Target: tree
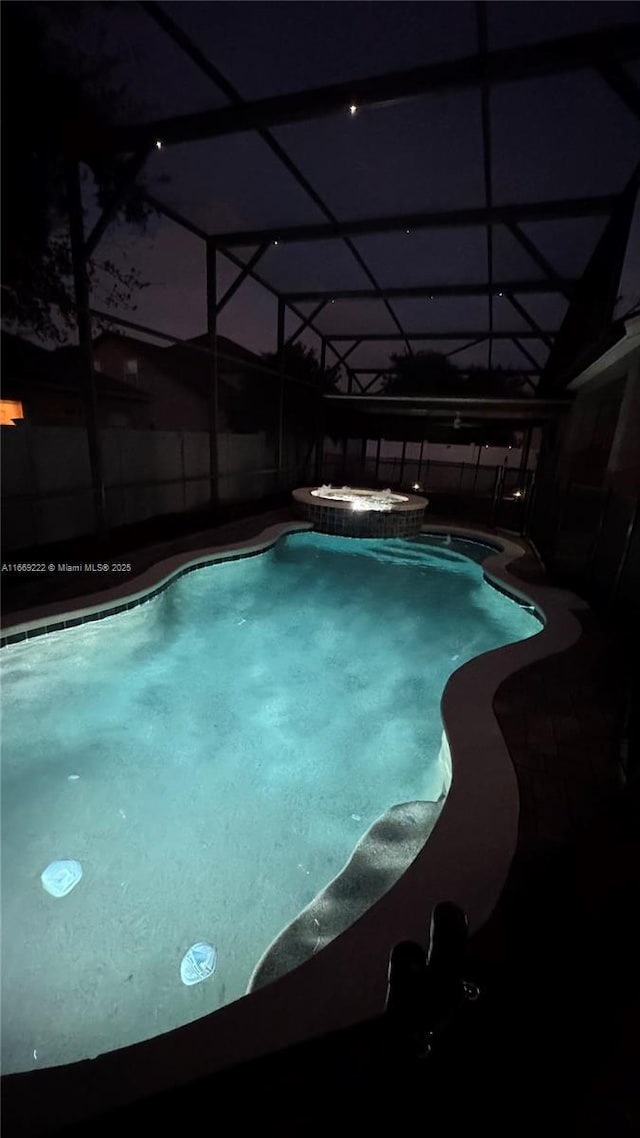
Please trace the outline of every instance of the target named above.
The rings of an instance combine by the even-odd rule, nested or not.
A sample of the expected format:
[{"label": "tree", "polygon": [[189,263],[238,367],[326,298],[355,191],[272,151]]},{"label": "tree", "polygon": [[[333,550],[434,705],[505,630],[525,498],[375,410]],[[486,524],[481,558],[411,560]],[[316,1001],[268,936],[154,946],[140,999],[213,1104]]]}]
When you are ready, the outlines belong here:
[{"label": "tree", "polygon": [[465,392],[469,397],[476,396],[514,398],[532,393],[532,384],[528,377],[524,376],[516,369],[506,368],[499,366],[489,369],[480,365],[472,365],[464,370]]},{"label": "tree", "polygon": [[[313,349],[297,342],[284,347],[282,355],[283,372],[286,378],[301,380],[323,394],[331,394],[337,392],[340,373],[340,364],[323,369]],[[299,383],[285,382],[284,401],[284,413],[285,433],[292,432],[299,441],[304,437],[314,440],[317,424],[318,399],[313,391]],[[280,370],[280,358],[277,351],[263,355],[264,364],[275,372]],[[273,384],[269,382],[270,413],[272,417],[278,408],[277,392]],[[263,383],[262,391],[268,386]]]},{"label": "tree", "polygon": [[463,393],[464,382],[461,372],[444,354],[433,351],[421,351],[412,356],[408,354],[391,354],[391,361],[394,370],[385,377],[384,395],[396,395],[435,396],[458,395]]},{"label": "tree", "polygon": [[[82,49],[66,50],[52,34],[54,21],[81,21],[84,11],[97,8],[97,4],[6,3],[3,8],[2,66],[2,95],[5,112],[2,137],[3,188],[2,213],[2,277],[3,319],[15,329],[27,330],[41,340],[64,342],[67,331],[75,325],[64,156],[60,142],[62,127],[68,122],[108,125],[111,108],[122,108],[127,96],[109,83],[109,63],[97,76],[95,66],[82,56]],[[91,278],[102,277],[108,284],[107,306],[130,305],[134,291],[143,285],[136,270],[125,271],[96,255],[87,267]],[[103,207],[110,198],[122,172],[122,160],[87,158],[99,206]],[[138,191],[127,198],[117,217],[142,227],[151,212]]]},{"label": "tree", "polygon": [[[336,391],[340,373],[340,364],[330,368],[322,368],[320,363],[313,349],[305,346],[299,342],[284,346],[282,355],[284,375],[289,377],[305,381],[325,393],[329,394]],[[275,371],[279,370],[280,362],[280,357],[278,352],[264,354],[264,363]]]},{"label": "tree", "polygon": [[445,355],[432,351],[424,351],[411,356],[407,354],[395,354],[390,357],[394,369],[386,378],[384,394],[393,395],[471,397],[517,397],[523,394],[523,385],[529,381],[517,370],[499,366],[489,369],[481,365],[472,365],[462,369],[458,367]]}]

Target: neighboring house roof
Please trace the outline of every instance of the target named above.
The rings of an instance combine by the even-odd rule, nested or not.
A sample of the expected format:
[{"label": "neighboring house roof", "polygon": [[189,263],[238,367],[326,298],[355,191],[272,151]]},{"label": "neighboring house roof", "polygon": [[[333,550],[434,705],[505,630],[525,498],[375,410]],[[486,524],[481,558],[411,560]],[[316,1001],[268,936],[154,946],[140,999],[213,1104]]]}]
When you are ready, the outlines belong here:
[{"label": "neighboring house roof", "polygon": [[[84,379],[83,366],[78,347],[71,346],[53,350],[48,350],[12,334],[3,331],[1,339],[3,392],[7,397],[24,395],[28,392],[37,393],[52,392],[78,395],[81,391]],[[118,379],[102,373],[95,373],[97,395],[104,399],[127,401],[146,402],[150,399],[147,394]]]},{"label": "neighboring house roof", "polygon": [[[204,334],[187,341],[161,347],[119,332],[103,331],[94,341],[95,348],[106,340],[112,340],[130,347],[137,355],[157,364],[182,379],[187,371],[194,375],[199,374],[209,383],[210,375],[210,360],[206,350],[208,346],[208,335]],[[233,374],[246,371],[249,366],[265,366],[259,356],[224,336],[217,336],[220,375]]]}]

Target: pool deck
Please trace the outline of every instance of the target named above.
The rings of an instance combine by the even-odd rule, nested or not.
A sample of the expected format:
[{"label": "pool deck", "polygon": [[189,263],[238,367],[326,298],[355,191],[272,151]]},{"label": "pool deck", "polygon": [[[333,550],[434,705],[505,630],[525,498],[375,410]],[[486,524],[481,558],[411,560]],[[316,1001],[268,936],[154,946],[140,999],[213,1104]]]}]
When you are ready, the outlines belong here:
[{"label": "pool deck", "polygon": [[[637,829],[627,800],[621,797],[619,754],[623,675],[617,632],[588,609],[576,614],[582,626],[582,639],[570,649],[531,664],[502,682],[493,704],[516,774],[521,799],[517,851],[499,903],[489,921],[470,939],[469,972],[485,989],[471,1025],[433,1067],[436,1086],[427,1087],[425,1065],[403,1074],[402,1093],[411,1097],[435,1094],[441,1100],[436,1112],[443,1125],[468,1121],[464,1099],[473,1100],[473,1118],[522,1134],[538,1131],[541,1124],[552,1133],[624,1136],[635,1132],[640,1116],[635,1084],[637,1036],[631,1025],[640,1007],[640,990],[636,976],[638,940],[626,901],[639,886]],[[243,541],[292,516],[288,507],[238,521],[119,556],[140,573],[158,560],[180,553]],[[47,604],[59,605],[73,596],[95,592],[96,580],[58,577],[48,582]],[[285,1094],[298,1061],[297,1079],[311,1079],[305,1060],[292,1058],[278,1068],[268,1064],[270,1087]],[[547,584],[543,569],[532,550],[509,570],[525,584]],[[336,1071],[336,1058],[329,1060],[321,1042],[313,1049],[314,1080]],[[301,1121],[292,1105],[281,1105],[278,1117],[282,1133],[293,1133]],[[358,1119],[363,1122],[382,1092],[370,1096],[360,1084]],[[357,1046],[359,1068],[366,1067],[368,1049],[375,1053],[375,1044],[360,1035]],[[36,584],[29,583],[17,608],[30,607]],[[214,1093],[225,1094],[225,1074],[218,1075]],[[399,1091],[393,1080],[388,1093],[397,1103]],[[456,1097],[461,1078],[468,1094]],[[236,1083],[230,1074],[226,1084],[230,1095]],[[558,1128],[549,1125],[551,1111]]]}]

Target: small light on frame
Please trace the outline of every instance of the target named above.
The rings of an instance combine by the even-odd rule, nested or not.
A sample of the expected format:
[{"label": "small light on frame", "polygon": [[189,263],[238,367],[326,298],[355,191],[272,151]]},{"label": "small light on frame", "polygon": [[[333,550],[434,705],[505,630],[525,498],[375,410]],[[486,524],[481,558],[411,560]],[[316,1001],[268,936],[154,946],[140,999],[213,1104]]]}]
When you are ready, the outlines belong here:
[{"label": "small light on frame", "polygon": [[406,229],[405,232],[406,234],[410,234],[410,229]]},{"label": "small light on frame", "polygon": [[514,498],[520,499],[523,495],[521,490],[516,490],[514,493]]},{"label": "small light on frame", "polygon": [[155,148],[160,151],[163,147],[163,145],[162,140],[158,139],[155,142]]},{"label": "small light on frame", "polygon": [[278,246],[279,243],[277,239],[274,239],[273,244],[274,246]]},{"label": "small light on frame", "polygon": [[357,113],[358,109],[357,105],[353,104],[352,103],[349,107],[349,111],[351,116],[355,116]]},{"label": "small light on frame", "polygon": [[420,492],[423,488],[420,482],[414,482],[412,486],[412,490],[415,492]]},{"label": "small light on frame", "polygon": [[499,297],[503,297],[504,295],[504,293],[500,291],[498,294]]}]

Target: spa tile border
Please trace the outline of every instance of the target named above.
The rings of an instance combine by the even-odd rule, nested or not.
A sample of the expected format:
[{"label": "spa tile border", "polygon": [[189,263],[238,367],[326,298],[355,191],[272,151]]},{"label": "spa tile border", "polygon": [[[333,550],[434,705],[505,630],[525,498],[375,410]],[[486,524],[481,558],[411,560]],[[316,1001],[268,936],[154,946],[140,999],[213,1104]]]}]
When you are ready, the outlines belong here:
[{"label": "spa tile border", "polygon": [[336,536],[363,538],[408,538],[419,535],[428,503],[426,498],[410,493],[405,494],[406,501],[394,504],[392,510],[387,512],[365,511],[352,511],[349,503],[315,497],[311,492],[316,487],[302,487],[291,491],[296,513],[312,524],[315,531]]}]

